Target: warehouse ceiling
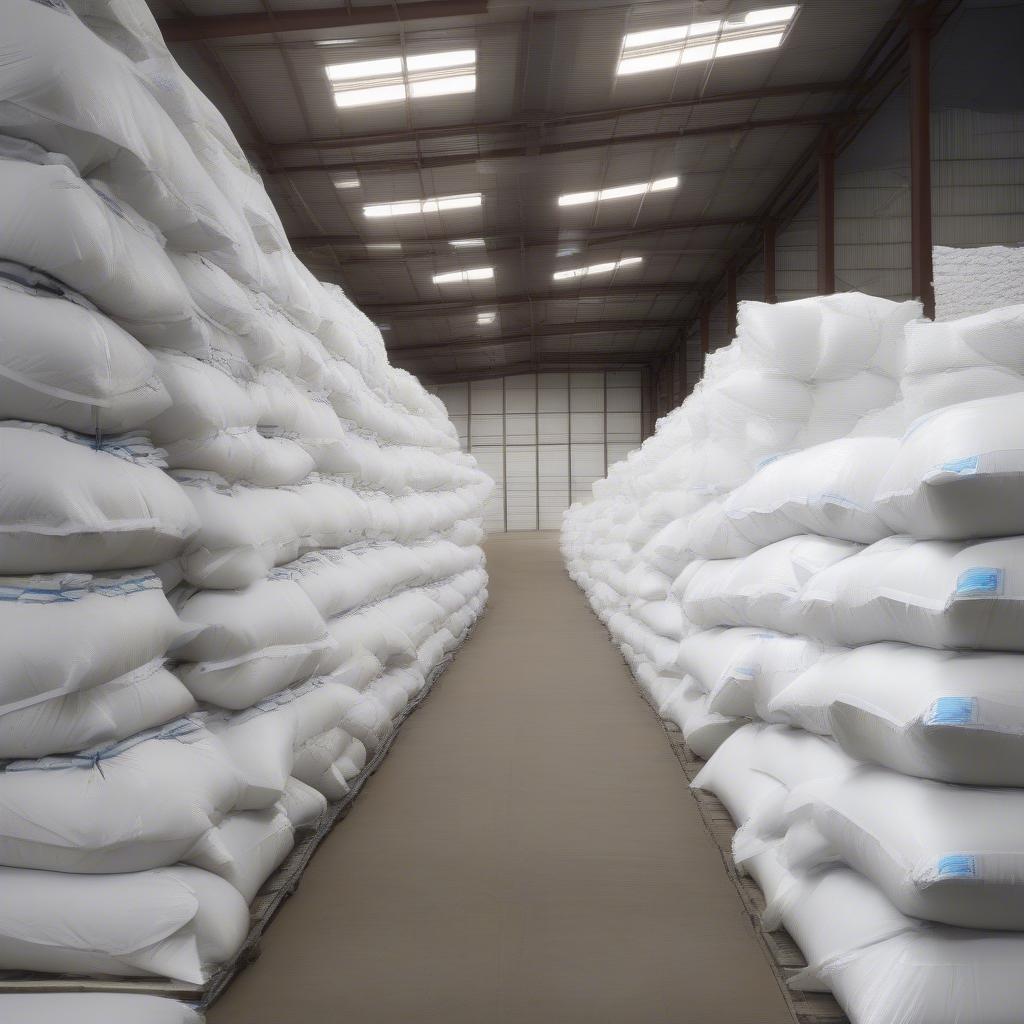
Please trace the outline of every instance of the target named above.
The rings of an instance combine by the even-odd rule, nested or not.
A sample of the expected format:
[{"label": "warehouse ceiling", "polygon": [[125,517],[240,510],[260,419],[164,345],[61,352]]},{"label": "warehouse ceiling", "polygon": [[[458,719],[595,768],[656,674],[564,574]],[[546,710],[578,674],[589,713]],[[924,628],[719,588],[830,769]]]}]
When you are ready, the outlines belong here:
[{"label": "warehouse ceiling", "polygon": [[[684,0],[671,3],[624,3],[607,0],[422,0],[392,4],[289,0],[148,0],[178,61],[224,112],[267,184],[296,250],[319,277],[337,282],[380,325],[394,362],[435,381],[564,365],[607,367],[646,363],[670,346],[783,198],[827,131],[847,123],[866,95],[861,85],[900,26],[901,0],[803,0],[794,11],[762,0]],[[670,28],[693,25],[685,42]]]}]

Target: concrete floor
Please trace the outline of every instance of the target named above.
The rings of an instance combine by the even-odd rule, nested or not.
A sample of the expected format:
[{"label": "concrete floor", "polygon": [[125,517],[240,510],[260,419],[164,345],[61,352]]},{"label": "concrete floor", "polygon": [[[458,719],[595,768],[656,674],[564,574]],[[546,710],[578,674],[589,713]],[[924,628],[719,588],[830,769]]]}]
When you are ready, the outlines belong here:
[{"label": "concrete floor", "polygon": [[262,958],[242,973],[209,1014],[210,1024],[764,1024],[788,1024],[791,1019],[777,983],[703,823],[661,727],[639,695],[617,651],[562,567],[554,533],[496,535],[487,544],[491,582],[489,611],[422,708],[406,723],[394,747],[347,817],[319,849],[297,892],[285,905],[264,938]]}]

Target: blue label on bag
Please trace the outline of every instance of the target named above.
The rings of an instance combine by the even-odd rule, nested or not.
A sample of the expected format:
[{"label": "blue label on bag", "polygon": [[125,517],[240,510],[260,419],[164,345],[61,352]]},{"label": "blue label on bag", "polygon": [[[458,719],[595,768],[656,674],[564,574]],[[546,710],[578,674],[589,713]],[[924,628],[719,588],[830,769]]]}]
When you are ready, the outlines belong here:
[{"label": "blue label on bag", "polygon": [[989,567],[974,567],[961,573],[957,580],[956,591],[957,596],[970,596],[992,594],[998,594],[1002,591],[1003,570]]},{"label": "blue label on bag", "polygon": [[926,724],[933,725],[958,725],[969,724],[975,720],[977,705],[975,698],[957,697],[943,697],[936,700],[930,708],[925,720]]},{"label": "blue label on bag", "polygon": [[943,471],[955,473],[961,475],[969,475],[977,472],[979,465],[979,456],[974,455],[967,457],[950,461],[942,464],[941,468]]},{"label": "blue label on bag", "polygon": [[976,868],[974,856],[963,854],[955,854],[941,857],[937,862],[937,872],[940,878],[972,878],[976,876]]}]

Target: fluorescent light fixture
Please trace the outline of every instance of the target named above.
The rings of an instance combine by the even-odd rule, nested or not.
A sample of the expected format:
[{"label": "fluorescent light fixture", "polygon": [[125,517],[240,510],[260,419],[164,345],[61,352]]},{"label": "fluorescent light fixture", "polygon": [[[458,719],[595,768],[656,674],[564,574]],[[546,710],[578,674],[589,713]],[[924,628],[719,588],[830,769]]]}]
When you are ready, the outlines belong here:
[{"label": "fluorescent light fixture", "polygon": [[617,75],[637,74],[708,61],[721,57],[752,53],[776,48],[781,45],[798,9],[798,4],[755,10],[732,19],[707,21],[660,29],[629,33],[624,37],[622,51],[616,71]]},{"label": "fluorescent light fixture", "polygon": [[398,242],[391,242],[389,243],[367,243],[365,247],[370,252],[402,252],[402,244]]},{"label": "fluorescent light fixture", "polygon": [[482,326],[485,325],[491,325],[495,323],[497,317],[497,313],[493,311],[488,311],[486,312],[479,312],[477,315],[477,324]]},{"label": "fluorescent light fixture", "polygon": [[555,272],[553,276],[553,280],[563,280],[592,275],[612,272],[626,266],[642,263],[642,257],[629,257],[616,261],[606,262],[568,270]]},{"label": "fluorescent light fixture", "polygon": [[313,40],[315,46],[337,46],[355,44],[358,40],[351,38],[332,38],[334,39],[318,40]]},{"label": "fluorescent light fixture", "polygon": [[468,49],[405,57],[401,56],[327,65],[325,70],[333,91],[336,107],[345,108],[401,102],[405,100],[474,92],[476,88],[476,50]]},{"label": "fluorescent light fixture", "polygon": [[438,284],[459,282],[490,279],[495,275],[492,267],[483,267],[473,269],[449,272],[434,275],[432,279],[434,284]]},{"label": "fluorescent light fixture", "polygon": [[391,325],[387,324],[376,324],[378,330],[382,332],[391,331]]},{"label": "fluorescent light fixture", "polygon": [[458,248],[478,248],[486,246],[484,238],[467,238],[452,240],[448,243],[453,247]]},{"label": "fluorescent light fixture", "polygon": [[430,198],[422,200],[409,200],[390,203],[365,205],[363,209],[364,215],[369,218],[401,216],[416,214],[437,213],[460,209],[479,207],[482,205],[482,195],[478,193]]},{"label": "fluorescent light fixture", "polygon": [[361,184],[359,177],[354,174],[340,174],[332,177],[334,187],[338,189],[350,189],[359,188]]},{"label": "fluorescent light fixture", "polygon": [[676,188],[679,183],[679,177],[667,177],[648,182],[607,188],[599,191],[590,191],[563,195],[558,198],[558,206],[571,206],[644,195],[650,192],[656,192]]}]

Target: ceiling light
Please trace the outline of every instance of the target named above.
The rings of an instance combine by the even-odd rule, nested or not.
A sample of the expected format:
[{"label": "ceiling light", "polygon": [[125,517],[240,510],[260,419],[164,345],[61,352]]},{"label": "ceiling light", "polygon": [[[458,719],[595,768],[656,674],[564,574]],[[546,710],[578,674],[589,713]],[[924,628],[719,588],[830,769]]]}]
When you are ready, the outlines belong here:
[{"label": "ceiling light", "polygon": [[313,41],[315,46],[336,46],[353,44],[357,42],[358,40],[351,38],[334,38],[336,39],[316,40]]},{"label": "ceiling light", "polygon": [[798,9],[796,4],[752,11],[732,19],[708,21],[660,29],[630,33],[624,37],[622,51],[616,71],[617,75],[635,74],[712,60],[716,58],[774,49],[781,45]]},{"label": "ceiling light", "polygon": [[558,200],[558,206],[570,206],[643,195],[649,192],[663,191],[677,187],[679,183],[679,177],[667,177],[648,182],[607,188],[599,191],[591,191],[561,195]]},{"label": "ceiling light", "polygon": [[345,108],[398,102],[413,99],[475,92],[476,86],[476,50],[469,49],[430,54],[415,55],[405,58],[400,56],[328,65],[325,69],[333,91],[336,107]]},{"label": "ceiling light", "polygon": [[391,330],[391,325],[387,324],[376,324],[378,330],[382,332],[389,331]]},{"label": "ceiling light", "polygon": [[606,262],[568,270],[555,272],[553,276],[553,280],[562,280],[598,274],[611,272],[623,267],[641,263],[642,257],[629,257],[616,261]]},{"label": "ceiling light", "polygon": [[357,175],[353,174],[345,175],[337,175],[331,177],[335,188],[340,189],[351,189],[360,187],[361,183]]},{"label": "ceiling light", "polygon": [[485,240],[482,238],[469,238],[465,239],[460,239],[452,240],[448,243],[453,247],[460,248],[483,247],[485,246]]},{"label": "ceiling light", "polygon": [[363,212],[366,217],[373,218],[443,212],[458,209],[478,207],[482,205],[482,195],[478,193],[452,196],[438,197],[421,200],[410,200],[391,203],[364,205]]},{"label": "ceiling light", "polygon": [[465,270],[443,273],[432,276],[433,283],[438,284],[478,280],[491,279],[494,275],[493,267],[484,267]]},{"label": "ceiling light", "polygon": [[477,325],[490,325],[495,323],[497,317],[497,313],[493,311],[486,312],[481,312],[477,314]]},{"label": "ceiling light", "polygon": [[365,247],[367,251],[376,252],[402,252],[402,245],[398,242],[392,242],[388,243],[367,243]]}]

